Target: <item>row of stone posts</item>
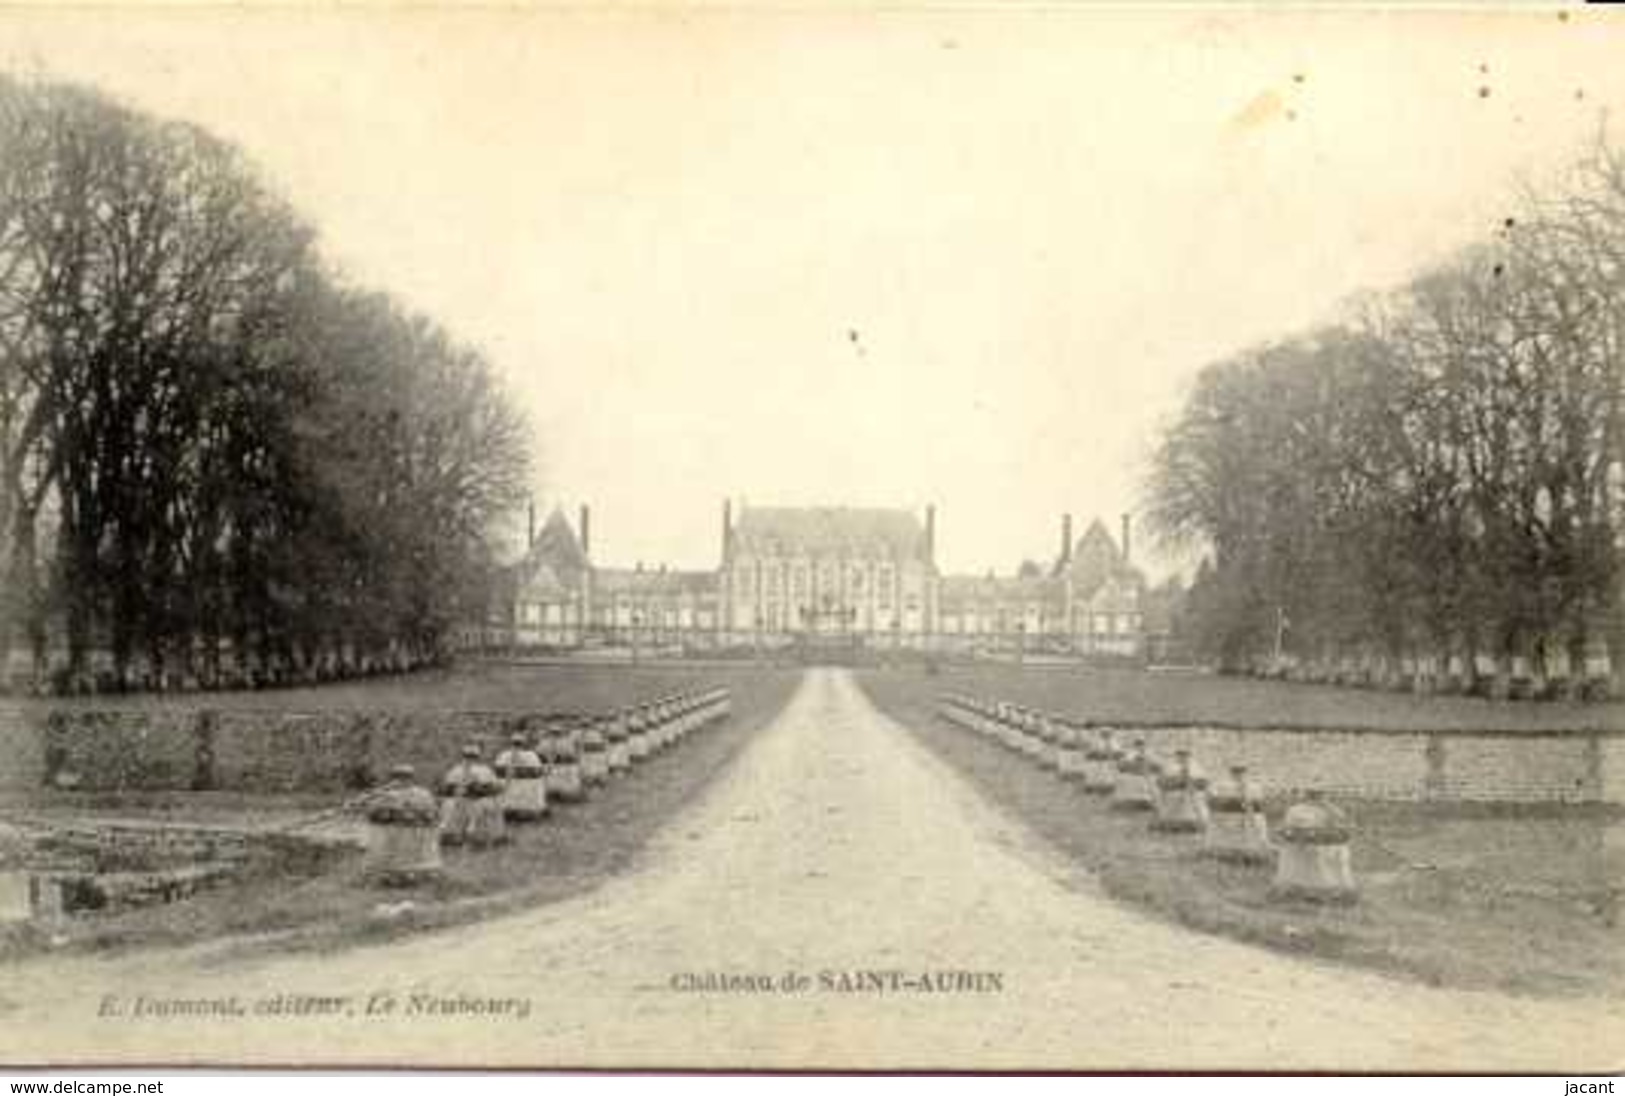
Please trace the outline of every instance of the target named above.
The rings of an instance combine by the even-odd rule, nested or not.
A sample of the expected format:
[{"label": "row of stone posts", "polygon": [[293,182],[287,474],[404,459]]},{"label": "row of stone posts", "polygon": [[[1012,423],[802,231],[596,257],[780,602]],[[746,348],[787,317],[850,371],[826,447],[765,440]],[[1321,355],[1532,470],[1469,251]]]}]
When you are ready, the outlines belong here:
[{"label": "row of stone posts", "polygon": [[1176,749],[1170,759],[1152,754],[1143,737],[998,700],[949,693],[940,698],[939,712],[947,722],[988,738],[1077,784],[1085,795],[1105,802],[1113,812],[1145,814],[1154,833],[1198,836],[1203,854],[1228,862],[1274,868],[1272,897],[1346,903],[1358,897],[1350,857],[1351,828],[1344,813],[1313,790],[1287,809],[1273,833],[1245,765],[1230,765],[1227,779],[1215,785],[1186,749]]},{"label": "row of stone posts", "polygon": [[597,790],[702,728],[725,719],[731,712],[731,695],[725,687],[670,696],[601,714],[563,713],[524,717],[504,748],[487,765],[480,745],[468,743],[433,791],[419,783],[412,765],[397,765],[391,770],[389,783],[366,800],[367,848],[363,875],[383,885],[410,886],[436,879],[443,873],[442,848],[487,849],[508,842],[517,828],[545,821],[558,805],[584,802]]}]

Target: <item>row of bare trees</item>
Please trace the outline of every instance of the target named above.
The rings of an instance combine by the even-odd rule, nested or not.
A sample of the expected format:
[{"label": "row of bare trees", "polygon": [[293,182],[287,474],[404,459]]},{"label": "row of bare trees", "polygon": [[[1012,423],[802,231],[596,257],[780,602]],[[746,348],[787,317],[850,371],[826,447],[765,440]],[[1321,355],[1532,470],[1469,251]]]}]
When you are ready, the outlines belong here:
[{"label": "row of bare trees", "polygon": [[1521,194],[1516,213],[1480,243],[1396,292],[1360,302],[1349,322],[1242,353],[1205,369],[1182,415],[1161,440],[1152,478],[1152,517],[1166,536],[1207,549],[1184,614],[1199,648],[1226,668],[1350,666],[1427,686],[1493,690],[1597,688],[1612,653],[1625,653],[1620,590],[1625,478],[1621,449],[1625,351],[1625,154],[1601,140],[1562,181]]},{"label": "row of bare trees", "polygon": [[521,497],[528,473],[527,430],[481,356],[383,295],[345,286],[322,266],[309,229],[234,148],[193,126],[149,117],[83,88],[0,78],[0,652],[12,670],[63,688],[262,683],[409,665],[436,656],[453,624],[481,601],[492,521]]}]

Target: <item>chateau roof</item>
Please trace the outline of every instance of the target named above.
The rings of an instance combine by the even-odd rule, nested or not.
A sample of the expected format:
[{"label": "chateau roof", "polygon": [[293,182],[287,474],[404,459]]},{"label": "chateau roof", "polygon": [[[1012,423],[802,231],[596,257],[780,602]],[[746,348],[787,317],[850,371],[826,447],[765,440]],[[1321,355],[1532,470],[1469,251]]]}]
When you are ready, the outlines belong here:
[{"label": "chateau roof", "polygon": [[1067,568],[1071,574],[1075,595],[1088,597],[1112,579],[1120,583],[1144,585],[1144,574],[1124,561],[1120,548],[1103,523],[1096,518],[1074,546]]},{"label": "chateau roof", "polygon": [[531,566],[545,562],[560,571],[584,570],[590,566],[587,556],[578,538],[561,509],[555,507],[545,522],[527,556],[526,563]]},{"label": "chateau roof", "polygon": [[591,567],[576,535],[561,510],[555,508],[524,556],[509,566],[502,569],[500,581],[501,598],[508,600],[523,594],[533,597],[545,597],[573,589],[579,577]]},{"label": "chateau roof", "polygon": [[982,600],[1029,601],[1053,599],[1062,596],[1061,580],[1045,576],[997,576],[989,574],[980,576],[972,575],[956,575],[944,576],[940,579],[938,590],[939,604],[960,604]]},{"label": "chateau roof", "polygon": [[601,595],[628,594],[660,594],[677,595],[685,593],[699,595],[716,593],[719,588],[718,574],[708,571],[685,571],[658,569],[601,568],[594,571],[594,589]]},{"label": "chateau roof", "polygon": [[906,509],[838,507],[753,507],[742,510],[733,529],[733,545],[736,551],[790,555],[804,553],[811,555],[888,555],[896,559],[927,558],[928,550],[924,526],[915,515]]}]

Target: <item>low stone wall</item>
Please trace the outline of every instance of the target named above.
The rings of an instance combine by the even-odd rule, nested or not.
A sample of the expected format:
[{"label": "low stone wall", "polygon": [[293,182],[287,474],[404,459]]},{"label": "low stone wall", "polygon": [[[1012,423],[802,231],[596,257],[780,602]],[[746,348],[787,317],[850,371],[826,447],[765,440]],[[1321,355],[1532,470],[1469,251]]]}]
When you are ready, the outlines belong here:
[{"label": "low stone wall", "polygon": [[455,761],[460,745],[476,741],[489,755],[519,726],[527,712],[277,712],[246,710],[178,709],[171,711],[92,710],[48,712],[10,709],[0,721],[0,744],[7,746],[6,787],[28,788],[50,783],[87,790],[233,790],[258,793],[347,791],[372,786],[396,763],[411,763],[428,780]]},{"label": "low stone wall", "polygon": [[1135,727],[1119,730],[1120,740],[1143,736],[1153,751],[1165,755],[1184,747],[1212,775],[1220,775],[1232,765],[1246,765],[1257,787],[1266,794],[1295,794],[1311,789],[1364,798],[1406,801],[1625,804],[1625,736],[1599,733],[1423,733],[1182,727],[1178,728]]},{"label": "low stone wall", "polygon": [[369,732],[369,754],[377,774],[381,775],[394,763],[412,763],[425,781],[431,780],[453,762],[460,746],[471,742],[479,745],[487,758],[492,757],[527,718],[540,712],[451,711],[447,712],[393,712],[375,717]]},{"label": "low stone wall", "polygon": [[190,788],[197,764],[193,712],[152,710],[130,711],[104,710],[70,711],[58,709],[34,715],[41,723],[43,777],[66,773],[75,786],[88,789],[141,788]]},{"label": "low stone wall", "polygon": [[110,911],[182,900],[202,890],[232,883],[240,876],[266,870],[306,874],[359,850],[341,841],[304,834],[247,831],[182,825],[79,821],[35,832],[29,842],[0,861],[0,933],[9,925],[86,911]]},{"label": "low stone wall", "polygon": [[[197,787],[262,792],[325,791],[369,786],[378,770],[371,756],[371,726],[366,716],[350,712],[286,713],[247,711],[198,714],[199,728],[195,728],[199,748],[209,751],[204,763],[200,763]],[[205,734],[210,738],[206,747],[202,739]]]},{"label": "low stone wall", "polygon": [[[1625,736],[1603,740],[1600,749],[1601,756],[1600,763],[1603,801],[1617,804],[1625,801]],[[1620,861],[1625,864],[1625,858]],[[1625,836],[1624,832],[1619,836]]]},{"label": "low stone wall", "polygon": [[20,707],[0,703],[0,792],[38,787],[44,773],[43,736],[40,732],[37,719]]}]

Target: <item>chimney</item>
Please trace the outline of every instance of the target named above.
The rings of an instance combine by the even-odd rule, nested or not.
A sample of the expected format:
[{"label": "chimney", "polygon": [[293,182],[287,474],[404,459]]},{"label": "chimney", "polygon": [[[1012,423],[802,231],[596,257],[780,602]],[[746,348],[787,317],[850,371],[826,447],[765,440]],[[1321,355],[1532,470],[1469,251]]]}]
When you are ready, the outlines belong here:
[{"label": "chimney", "polygon": [[586,504],[581,504],[579,512],[579,538],[583,555],[590,556],[590,510]]},{"label": "chimney", "polygon": [[527,548],[533,548],[535,544],[536,536],[535,506],[533,497],[529,500],[528,507],[528,531]]},{"label": "chimney", "polygon": [[722,511],[722,556],[725,561],[728,557],[731,535],[731,499],[724,499]]},{"label": "chimney", "polygon": [[1061,544],[1059,562],[1063,568],[1070,563],[1073,540],[1072,533],[1072,516],[1069,512],[1062,515]]},{"label": "chimney", "polygon": [[935,509],[934,504],[928,504],[926,508],[925,523],[925,557],[927,563],[934,562],[935,523]]},{"label": "chimney", "polygon": [[1127,513],[1123,513],[1121,520],[1122,533],[1121,542],[1121,556],[1124,566],[1128,565],[1130,561],[1131,516]]}]

